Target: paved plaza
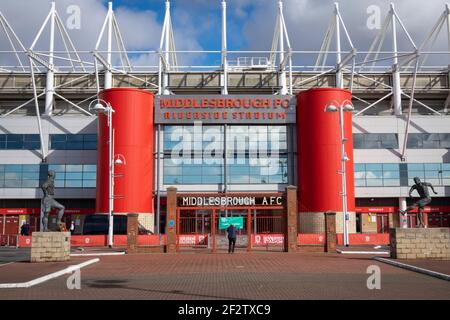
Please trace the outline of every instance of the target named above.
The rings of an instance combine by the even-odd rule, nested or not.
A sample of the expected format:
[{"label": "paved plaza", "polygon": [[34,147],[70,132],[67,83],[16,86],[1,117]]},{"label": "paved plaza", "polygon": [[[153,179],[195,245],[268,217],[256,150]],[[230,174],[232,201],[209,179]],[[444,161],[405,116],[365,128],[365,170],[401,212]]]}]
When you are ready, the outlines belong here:
[{"label": "paved plaza", "polygon": [[[99,256],[100,261],[81,269],[81,289],[68,290],[67,285],[68,274],[27,289],[0,289],[0,299],[171,299],[178,300],[223,299],[241,300],[246,299],[270,300],[289,299],[450,299],[450,282],[395,267],[373,260],[373,256],[345,254],[253,252],[240,251],[231,255],[224,253],[213,254],[207,253],[193,253]],[[0,283],[23,282],[63,269],[70,265],[82,263],[94,257],[72,257],[70,262],[33,264],[25,262],[0,262]],[[369,290],[367,286],[368,275],[367,270],[371,265],[379,266],[381,273],[381,289]]]}]

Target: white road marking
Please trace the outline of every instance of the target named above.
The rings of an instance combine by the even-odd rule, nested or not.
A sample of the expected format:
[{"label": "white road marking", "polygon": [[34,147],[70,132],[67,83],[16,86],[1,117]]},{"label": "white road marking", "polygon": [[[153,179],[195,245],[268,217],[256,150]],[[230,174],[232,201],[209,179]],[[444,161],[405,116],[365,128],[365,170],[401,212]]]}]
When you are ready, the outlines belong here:
[{"label": "white road marking", "polygon": [[378,254],[389,255],[390,253],[391,252],[385,251],[343,251],[339,249],[336,249],[337,252],[341,254]]},{"label": "white road marking", "polygon": [[79,256],[110,256],[119,255],[123,255],[126,253],[123,251],[119,252],[111,252],[87,253],[75,253],[69,255],[74,257]]},{"label": "white road marking", "polygon": [[434,277],[438,278],[443,280],[450,281],[450,275],[441,273],[411,265],[388,259],[376,257],[374,259],[377,261],[383,262],[388,264],[408,270],[420,273]]},{"label": "white road marking", "polygon": [[96,258],[84,262],[79,264],[70,266],[60,271],[55,272],[50,274],[27,282],[19,283],[12,283],[0,284],[0,289],[13,288],[29,288],[36,285],[61,276],[67,274],[71,273],[76,270],[97,262],[101,259]]}]

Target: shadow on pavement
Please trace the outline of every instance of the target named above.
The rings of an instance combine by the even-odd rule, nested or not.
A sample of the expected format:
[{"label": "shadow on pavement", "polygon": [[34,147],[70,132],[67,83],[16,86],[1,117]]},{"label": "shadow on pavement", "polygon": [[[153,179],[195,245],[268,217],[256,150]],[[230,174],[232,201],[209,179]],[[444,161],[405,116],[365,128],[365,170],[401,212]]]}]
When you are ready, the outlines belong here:
[{"label": "shadow on pavement", "polygon": [[128,280],[96,280],[92,281],[86,281],[85,285],[92,288],[103,289],[122,289],[152,293],[169,294],[174,294],[186,296],[191,297],[199,297],[209,299],[239,300],[247,300],[241,298],[222,296],[218,296],[199,294],[186,292],[181,290],[155,290],[150,289],[138,288],[127,286]]}]

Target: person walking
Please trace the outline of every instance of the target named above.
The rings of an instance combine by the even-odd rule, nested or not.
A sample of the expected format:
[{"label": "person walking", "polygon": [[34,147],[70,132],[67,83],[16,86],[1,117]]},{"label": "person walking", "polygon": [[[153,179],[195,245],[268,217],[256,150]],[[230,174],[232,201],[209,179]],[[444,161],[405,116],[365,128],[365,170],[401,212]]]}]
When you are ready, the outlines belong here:
[{"label": "person walking", "polygon": [[71,221],[70,230],[71,235],[73,235],[75,228],[75,226],[74,221]]},{"label": "person walking", "polygon": [[232,223],[227,229],[229,244],[229,245],[228,253],[234,253],[235,246],[236,242],[236,229],[234,225]]}]

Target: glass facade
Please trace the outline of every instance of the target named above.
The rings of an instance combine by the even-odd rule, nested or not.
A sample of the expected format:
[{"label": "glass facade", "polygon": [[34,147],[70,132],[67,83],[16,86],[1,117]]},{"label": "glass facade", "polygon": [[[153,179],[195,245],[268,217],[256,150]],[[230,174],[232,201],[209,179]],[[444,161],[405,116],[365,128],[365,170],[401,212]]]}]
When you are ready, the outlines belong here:
[{"label": "glass facade", "polygon": [[410,186],[414,183],[413,178],[418,177],[423,181],[425,181],[437,186],[450,186],[450,163],[420,163],[398,164],[386,163],[384,164],[355,164],[355,187],[371,187]]},{"label": "glass facade", "polygon": [[[398,135],[394,133],[355,133],[353,136],[353,141],[354,149],[399,149],[398,140]],[[450,134],[446,133],[408,133],[407,149],[450,149]]]},{"label": "glass facade", "polygon": [[395,186],[400,186],[400,168],[399,164],[355,164],[354,168],[355,182],[355,187],[372,187]]},{"label": "glass facade", "polygon": [[398,144],[397,134],[391,133],[367,133],[362,134],[358,133],[359,134],[353,134],[353,145],[355,149],[394,149],[399,147]]},{"label": "glass facade", "polygon": [[228,127],[225,140],[225,126],[165,126],[163,143],[164,151],[164,184],[224,184],[225,171],[228,184],[268,184],[287,183],[288,176],[287,145],[286,126],[228,126]]},{"label": "glass facade", "polygon": [[41,147],[39,134],[0,134],[0,150],[37,150]]},{"label": "glass facade", "polygon": [[408,136],[407,148],[412,149],[450,149],[450,134],[446,133],[410,133]]},{"label": "glass facade", "polygon": [[97,150],[97,134],[50,134],[50,143],[49,148],[55,150]]},{"label": "glass facade", "polygon": [[48,170],[52,170],[56,172],[55,187],[62,188],[96,188],[96,165],[90,164],[79,165],[59,164],[0,164],[0,188],[38,188],[40,185],[47,177]]}]

